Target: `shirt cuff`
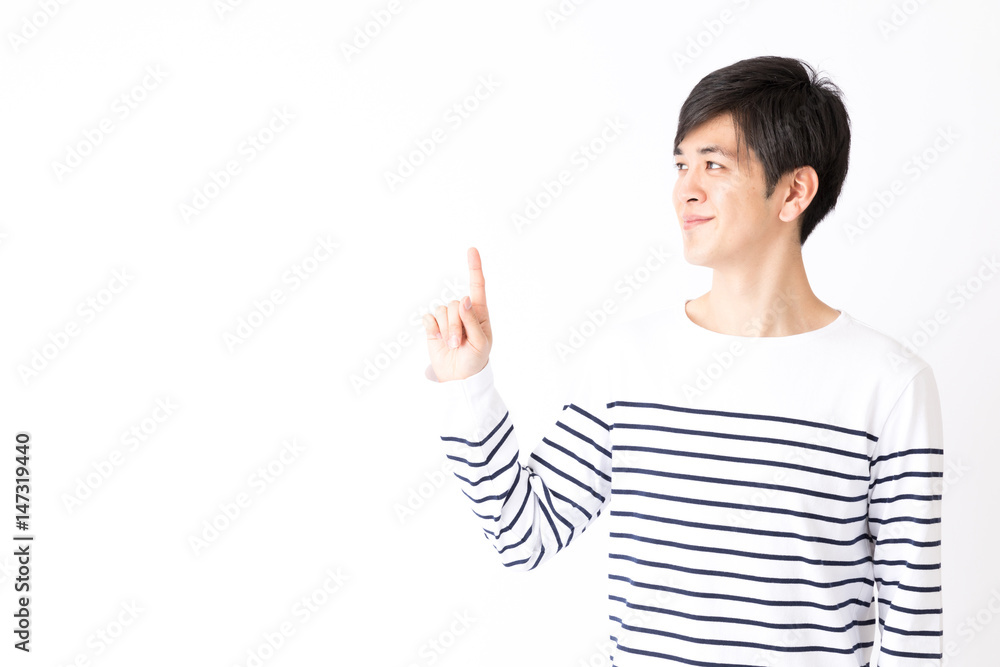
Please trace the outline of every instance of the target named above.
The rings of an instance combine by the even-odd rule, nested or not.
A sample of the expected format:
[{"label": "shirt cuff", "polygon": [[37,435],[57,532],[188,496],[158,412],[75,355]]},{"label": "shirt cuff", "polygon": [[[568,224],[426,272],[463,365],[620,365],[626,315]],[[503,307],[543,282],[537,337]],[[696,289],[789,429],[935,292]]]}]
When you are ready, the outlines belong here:
[{"label": "shirt cuff", "polygon": [[461,380],[439,381],[431,363],[426,366],[424,375],[427,380],[437,386],[441,393],[479,393],[493,382],[494,378],[491,364],[488,358],[486,365],[476,373]]},{"label": "shirt cuff", "polygon": [[477,441],[485,437],[503,416],[506,408],[496,391],[491,361],[487,361],[486,365],[478,372],[463,379],[439,382],[430,363],[425,369],[425,379],[428,384],[428,393],[436,415],[436,428],[442,435],[456,437]]}]

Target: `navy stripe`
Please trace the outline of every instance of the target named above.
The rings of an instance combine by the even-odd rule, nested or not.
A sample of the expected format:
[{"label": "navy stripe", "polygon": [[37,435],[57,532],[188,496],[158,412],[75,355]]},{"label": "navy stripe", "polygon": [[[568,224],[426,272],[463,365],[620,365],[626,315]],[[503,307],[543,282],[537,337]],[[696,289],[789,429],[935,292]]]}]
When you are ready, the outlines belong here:
[{"label": "navy stripe", "polygon": [[912,609],[899,606],[894,603],[890,603],[890,609],[900,611],[904,613],[916,615],[923,615],[940,614],[944,611],[940,608],[932,609]]},{"label": "navy stripe", "polygon": [[925,587],[908,586],[898,581],[886,580],[879,577],[875,577],[876,582],[883,587],[896,587],[902,590],[906,590],[914,592],[938,592],[941,590],[941,586]]},{"label": "navy stripe", "polygon": [[699,430],[653,425],[626,423],[616,423],[612,425],[612,429],[622,429],[649,430],[712,437],[755,442],[764,442],[792,446],[868,461],[870,460],[867,453],[851,452],[835,448],[787,439]]},{"label": "navy stripe", "polygon": [[482,462],[474,462],[455,455],[448,454],[445,456],[449,459],[464,463],[471,467],[481,467],[489,465],[489,464],[494,456],[503,446],[507,439],[513,433],[513,426],[511,426],[504,434],[503,436],[497,444],[490,452]]},{"label": "navy stripe", "polygon": [[[506,504],[506,500],[510,497],[520,477],[520,466],[513,482],[508,490],[502,494],[497,494],[490,496],[485,496],[481,498],[474,498],[463,489],[459,490],[474,503],[476,504],[492,500],[502,500],[502,504]],[[505,469],[510,465],[508,464]]]},{"label": "navy stripe", "polygon": [[513,494],[521,477],[522,471],[526,469],[522,466],[518,466],[517,471],[515,478],[512,483],[503,500],[503,504],[505,507],[509,499]]},{"label": "navy stripe", "polygon": [[493,437],[510,415],[508,410],[497,423],[481,441],[472,441],[456,436],[440,436],[441,441],[459,442],[472,447],[478,447],[482,445]]},{"label": "navy stripe", "polygon": [[669,660],[699,667],[758,667],[758,665],[753,665],[742,663],[731,663],[707,662],[689,659],[662,653],[628,647],[622,645],[616,641],[616,648],[626,652]]},{"label": "navy stripe", "polygon": [[726,554],[748,558],[779,561],[794,561],[823,566],[854,566],[871,561],[870,557],[865,557],[849,561],[841,561],[826,559],[814,559],[792,555],[766,554],[725,548],[701,546],[625,533],[612,532],[608,535],[612,538],[631,539],[637,541],[695,551],[710,553]]},{"label": "navy stripe", "polygon": [[868,520],[867,513],[853,517],[841,518],[781,508],[697,499],[638,490],[614,488],[611,494],[635,495],[691,504],[761,512],[783,514],[827,522],[842,524],[856,523]]},{"label": "navy stripe", "polygon": [[877,565],[892,566],[903,565],[910,569],[916,569],[931,570],[940,569],[940,563],[930,564],[913,564],[906,561],[899,561],[875,560],[872,564]]},{"label": "navy stripe", "polygon": [[855,577],[832,582],[818,582],[802,578],[789,578],[767,577],[717,570],[710,570],[686,567],[674,564],[645,560],[623,554],[609,553],[609,558],[628,561],[642,566],[659,568],[709,576],[713,576],[765,583],[796,585],[805,585],[820,588],[832,588],[850,584],[863,583],[873,585],[874,581],[865,577]]},{"label": "navy stripe", "polygon": [[920,653],[904,652],[892,650],[883,645],[879,648],[881,652],[898,657],[926,659],[942,659],[942,653]]},{"label": "navy stripe", "polygon": [[935,448],[918,448],[896,452],[882,456],[872,460],[872,465],[900,457],[916,454],[925,454],[944,455],[943,449]]},{"label": "navy stripe", "polygon": [[879,441],[877,437],[863,430],[854,429],[808,420],[770,415],[692,408],[656,403],[621,401],[615,401],[608,404],[609,408],[615,406],[654,408],[696,414],[742,418],[790,423],[828,429],[852,435],[863,436],[874,442]]},{"label": "navy stripe", "polygon": [[501,563],[506,567],[514,567],[526,563],[530,558],[524,558],[516,561],[506,562]]},{"label": "navy stripe", "polygon": [[481,519],[486,520],[494,521],[495,522],[500,520],[501,518],[500,516],[488,515],[480,514],[474,510],[472,510],[472,513]]},{"label": "navy stripe", "polygon": [[470,480],[454,471],[454,476],[472,486],[476,486],[481,483],[488,480],[494,480],[505,472],[511,467],[517,463],[518,459],[519,453],[515,452],[511,460],[501,468],[482,477],[474,481]]},{"label": "navy stripe", "polygon": [[580,432],[559,421],[555,423],[562,428],[579,439],[591,445],[606,457],[611,458],[611,453],[606,449],[597,444],[593,439],[586,436]]},{"label": "navy stripe", "polygon": [[552,495],[575,508],[587,517],[588,521],[594,518],[584,507],[576,503],[570,498],[561,494],[554,490],[551,490]]},{"label": "navy stripe", "polygon": [[868,535],[861,535],[851,540],[839,540],[779,531],[774,531],[733,526],[727,526],[682,520],[631,512],[625,512],[610,510],[610,516],[625,516],[691,527],[775,537],[784,537],[812,542],[849,546],[868,539]]},{"label": "navy stripe", "polygon": [[528,502],[532,496],[530,492],[525,494],[520,507],[515,515],[509,524],[501,529],[496,533],[486,530],[487,533],[495,539],[497,539],[509,530],[511,530],[526,508]]},{"label": "navy stripe", "polygon": [[[611,426],[576,404],[571,403],[563,406],[563,410],[572,409],[587,418],[591,420],[606,431],[610,431],[612,427]],[[611,404],[607,404],[607,407],[611,407]]]},{"label": "navy stripe", "polygon": [[820,646],[794,646],[772,645],[762,643],[694,637],[666,631],[625,624],[619,617],[609,616],[611,620],[618,622],[623,629],[650,634],[678,639],[693,643],[723,646],[733,646],[791,653],[833,653],[845,655],[855,653],[858,649],[873,646],[875,642],[857,642],[850,648],[839,648]]},{"label": "navy stripe", "polygon": [[[543,437],[543,442],[553,448],[565,454],[608,482],[611,482],[611,477],[601,471],[591,463],[585,459],[577,455],[565,447]],[[610,459],[610,454],[607,455]],[[601,451],[606,451],[602,449]]]},{"label": "navy stripe", "polygon": [[855,619],[840,627],[825,626],[813,623],[772,623],[749,619],[719,616],[707,616],[681,612],[676,610],[629,602],[626,598],[609,594],[609,599],[624,603],[627,608],[649,611],[696,620],[712,622],[740,624],[777,629],[812,629],[834,633],[843,633],[857,626],[875,625],[875,619],[859,621]]},{"label": "navy stripe", "polygon": [[876,517],[869,517],[869,523],[872,523],[884,525],[904,521],[922,524],[933,524],[942,522],[940,518],[928,518],[928,519],[905,516],[901,516],[883,520]]},{"label": "navy stripe", "polygon": [[942,495],[926,495],[906,494],[902,494],[893,497],[874,499],[870,500],[870,504],[887,503],[891,503],[900,500],[918,500],[925,501],[942,500]]},{"label": "navy stripe", "polygon": [[659,585],[636,581],[628,577],[611,573],[608,579],[623,581],[634,587],[664,591],[697,598],[730,600],[765,606],[784,607],[806,607],[829,611],[836,611],[851,605],[856,605],[866,609],[871,605],[870,601],[865,601],[855,598],[850,598],[835,604],[826,604],[805,600],[770,600],[727,594],[698,592],[665,585]]},{"label": "navy stripe", "polygon": [[545,551],[544,545],[541,545],[539,554],[535,562],[528,570],[532,570],[536,568],[542,560],[544,555]]},{"label": "navy stripe", "polygon": [[640,451],[685,457],[741,463],[756,465],[793,469],[816,474],[835,477],[848,480],[866,480],[870,479],[869,475],[852,475],[831,470],[778,461],[720,455],[642,446],[628,446],[614,445],[613,450],[630,451]]},{"label": "navy stripe", "polygon": [[566,545],[568,546],[575,529],[574,525],[559,513],[556,509],[552,500],[552,494],[548,487],[543,484],[543,488],[548,506],[558,520],[570,530]]},{"label": "navy stripe", "polygon": [[555,537],[557,544],[556,551],[562,550],[562,542],[555,525],[544,503],[538,503],[537,506],[541,511],[545,517],[547,521],[552,533]]},{"label": "navy stripe", "polygon": [[565,479],[585,490],[603,503],[605,502],[606,498],[588,485],[554,466],[540,457],[536,452],[532,452],[530,457],[543,465]]},{"label": "navy stripe", "polygon": [[941,586],[921,587],[907,585],[900,582],[893,582],[896,587],[900,590],[915,592],[941,592]]},{"label": "navy stripe", "polygon": [[943,472],[938,472],[909,471],[898,474],[879,478],[873,481],[869,487],[870,489],[879,484],[891,481],[896,481],[900,479],[913,477],[924,478],[943,478]]},{"label": "navy stripe", "polygon": [[908,544],[919,547],[928,547],[941,546],[941,540],[929,541],[917,541],[907,538],[895,538],[893,539],[886,539],[884,540],[880,539],[875,543],[879,546],[887,544],[899,543],[902,544]]},{"label": "navy stripe", "polygon": [[879,625],[883,631],[891,632],[897,634],[907,636],[943,636],[943,631],[929,631],[907,630],[898,629],[884,624]]},{"label": "navy stripe", "polygon": [[868,500],[867,493],[856,496],[845,496],[791,486],[704,476],[676,473],[639,468],[612,467],[612,472],[618,472],[649,475],[677,479],[681,479],[719,484],[778,490],[845,502],[859,502]]},{"label": "navy stripe", "polygon": [[[533,526],[530,526],[525,534],[522,539],[515,543],[510,544],[504,547],[497,550],[501,554],[508,549],[515,548],[526,542],[526,541],[531,534],[534,528]],[[496,545],[494,543],[494,547],[496,550]]]}]

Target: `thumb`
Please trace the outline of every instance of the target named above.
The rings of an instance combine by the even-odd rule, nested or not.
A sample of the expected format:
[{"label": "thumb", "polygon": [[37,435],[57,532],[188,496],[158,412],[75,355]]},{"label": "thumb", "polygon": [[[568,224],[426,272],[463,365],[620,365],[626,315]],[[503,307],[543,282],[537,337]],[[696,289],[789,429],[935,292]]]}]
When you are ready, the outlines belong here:
[{"label": "thumb", "polygon": [[462,299],[459,305],[458,310],[468,338],[473,347],[479,350],[485,350],[489,343],[480,323],[475,311],[472,307],[471,298],[467,296]]}]

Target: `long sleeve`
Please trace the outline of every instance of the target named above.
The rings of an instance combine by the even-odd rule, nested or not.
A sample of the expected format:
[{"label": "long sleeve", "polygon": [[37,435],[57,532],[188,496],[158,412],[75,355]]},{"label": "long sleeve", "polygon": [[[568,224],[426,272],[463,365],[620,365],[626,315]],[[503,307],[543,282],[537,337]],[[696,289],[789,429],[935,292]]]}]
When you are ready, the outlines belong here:
[{"label": "long sleeve", "polygon": [[611,471],[610,432],[604,366],[579,374],[569,402],[564,405],[557,420],[533,447],[526,463],[522,458],[511,414],[494,385],[492,360],[478,373],[465,379],[438,383],[430,365],[424,375],[434,383],[443,412],[441,435],[465,499],[505,567],[521,571],[534,569],[571,543],[596,519],[610,499]]},{"label": "long sleeve", "polygon": [[938,390],[931,368],[926,366],[911,379],[894,404],[878,437],[871,463],[871,484],[869,492],[869,532],[874,541],[873,556],[874,575],[878,590],[878,610],[881,644],[879,667],[940,665],[943,649],[943,619],[941,577],[941,495],[943,488],[943,431]]}]

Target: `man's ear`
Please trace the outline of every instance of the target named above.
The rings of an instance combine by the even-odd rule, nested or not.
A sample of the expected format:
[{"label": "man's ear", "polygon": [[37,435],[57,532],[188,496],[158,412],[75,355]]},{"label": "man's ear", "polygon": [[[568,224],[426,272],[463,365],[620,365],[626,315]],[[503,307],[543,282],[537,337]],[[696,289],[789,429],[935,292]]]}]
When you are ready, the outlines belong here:
[{"label": "man's ear", "polygon": [[794,220],[802,214],[814,198],[818,189],[818,176],[814,168],[810,166],[804,166],[798,168],[783,178],[785,197],[782,207],[779,212],[779,218],[786,222]]}]

